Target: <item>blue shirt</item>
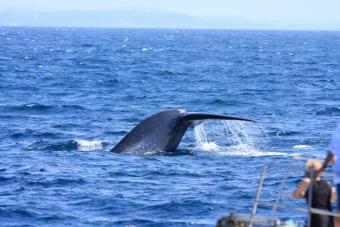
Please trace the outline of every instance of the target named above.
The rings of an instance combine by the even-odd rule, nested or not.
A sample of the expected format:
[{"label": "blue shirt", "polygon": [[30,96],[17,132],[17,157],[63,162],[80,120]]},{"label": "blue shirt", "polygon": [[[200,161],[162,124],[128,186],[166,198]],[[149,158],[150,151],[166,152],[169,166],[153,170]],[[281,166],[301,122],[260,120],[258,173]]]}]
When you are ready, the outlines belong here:
[{"label": "blue shirt", "polygon": [[329,147],[330,152],[337,158],[333,167],[333,171],[335,174],[334,181],[333,183],[335,184],[339,184],[340,182],[340,122],[339,122],[332,136],[331,141]]}]

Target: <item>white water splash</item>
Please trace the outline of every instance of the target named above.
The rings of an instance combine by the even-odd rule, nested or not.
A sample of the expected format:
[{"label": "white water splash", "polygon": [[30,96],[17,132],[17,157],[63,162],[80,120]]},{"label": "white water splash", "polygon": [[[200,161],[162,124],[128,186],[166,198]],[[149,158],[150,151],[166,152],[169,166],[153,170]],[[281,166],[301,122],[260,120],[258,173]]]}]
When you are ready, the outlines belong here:
[{"label": "white water splash", "polygon": [[299,145],[294,145],[293,148],[296,149],[300,149],[311,148],[311,146],[303,144],[297,144]]},{"label": "white water splash", "polygon": [[208,143],[207,135],[206,134],[203,123],[200,124],[195,126],[194,129],[194,133],[196,141],[196,145],[197,147],[201,147],[204,144]]},{"label": "white water splash", "polygon": [[[296,153],[278,152],[269,151],[269,147],[268,138],[265,134],[265,132],[261,125],[238,121],[218,121],[211,125],[212,122],[207,121],[195,126],[194,132],[196,143],[196,148],[221,155],[244,156],[296,156]],[[209,127],[204,127],[210,123]]]},{"label": "white water splash", "polygon": [[248,150],[258,151],[262,148],[268,148],[268,141],[265,135],[264,130],[259,124],[257,125],[250,123],[239,121],[222,121],[224,128],[224,134],[226,138],[231,146],[237,148],[237,150],[243,150],[250,151]]},{"label": "white water splash", "polygon": [[285,156],[294,157],[301,156],[301,154],[297,153],[280,152],[270,151],[249,150],[234,150],[230,149],[229,151],[220,151],[217,153],[218,155],[229,156],[245,156],[249,157],[268,156]]},{"label": "white water splash", "polygon": [[82,151],[90,151],[95,150],[102,149],[102,142],[98,140],[76,140],[77,145],[79,150]]}]

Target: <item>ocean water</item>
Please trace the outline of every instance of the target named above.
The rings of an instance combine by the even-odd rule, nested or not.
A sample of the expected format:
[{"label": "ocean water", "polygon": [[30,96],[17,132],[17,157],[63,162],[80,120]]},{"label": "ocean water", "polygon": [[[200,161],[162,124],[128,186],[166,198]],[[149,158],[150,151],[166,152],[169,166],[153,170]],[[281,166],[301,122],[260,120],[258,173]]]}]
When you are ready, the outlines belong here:
[{"label": "ocean water", "polygon": [[[247,213],[251,210],[262,166],[268,165],[261,201],[275,201],[280,191],[282,179],[287,178],[282,195],[284,204],[304,207],[305,202],[288,198],[294,187],[303,175],[304,158],[324,158],[332,131],[340,118],[340,32],[175,30],[42,28],[22,28],[0,27],[0,226],[213,226],[220,217],[231,212]],[[190,111],[208,112],[249,118],[259,122],[255,124],[209,121],[188,130],[177,151],[170,154],[159,152],[144,154],[118,154],[108,152],[126,133],[147,116],[170,108],[184,108]],[[274,214],[282,218],[304,219],[305,214],[291,209],[281,209]],[[258,214],[273,216],[272,206],[259,204]]]}]

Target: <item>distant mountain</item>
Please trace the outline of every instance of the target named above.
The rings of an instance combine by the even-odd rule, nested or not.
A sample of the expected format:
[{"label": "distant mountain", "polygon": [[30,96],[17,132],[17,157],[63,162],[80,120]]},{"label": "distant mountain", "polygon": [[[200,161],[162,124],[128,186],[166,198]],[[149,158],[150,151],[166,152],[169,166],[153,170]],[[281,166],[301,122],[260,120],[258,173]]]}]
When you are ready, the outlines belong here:
[{"label": "distant mountain", "polygon": [[183,14],[167,12],[148,12],[126,11],[47,11],[0,11],[0,25],[5,26],[41,26],[52,27],[56,26],[61,27],[104,27],[127,28],[182,28],[205,29],[288,29],[311,30],[340,30],[340,21],[333,20],[329,19],[321,21],[281,20],[247,20],[240,18],[222,18],[200,17],[196,17]]}]

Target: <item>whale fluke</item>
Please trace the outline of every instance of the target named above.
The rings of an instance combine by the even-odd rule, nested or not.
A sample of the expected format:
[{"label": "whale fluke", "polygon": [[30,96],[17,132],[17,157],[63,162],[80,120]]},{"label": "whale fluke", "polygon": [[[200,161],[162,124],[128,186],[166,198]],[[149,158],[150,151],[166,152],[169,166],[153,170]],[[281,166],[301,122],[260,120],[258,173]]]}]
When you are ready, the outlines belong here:
[{"label": "whale fluke", "polygon": [[224,115],[213,114],[205,113],[198,113],[192,112],[194,113],[190,113],[182,114],[184,115],[180,118],[184,121],[193,121],[212,120],[234,120],[243,121],[256,122],[254,121],[249,119],[237,117],[228,116]]},{"label": "whale fluke", "polygon": [[176,150],[182,138],[189,126],[199,123],[205,120],[233,120],[254,122],[254,121],[244,118],[221,115],[216,114],[187,112],[186,110],[180,109],[172,109],[170,110],[166,110],[155,114],[145,119],[128,133],[116,146],[111,149],[112,152],[129,152],[127,151],[136,152],[163,151],[170,152]]}]

